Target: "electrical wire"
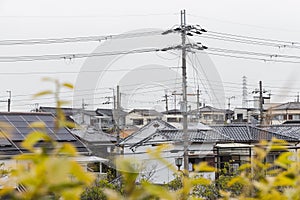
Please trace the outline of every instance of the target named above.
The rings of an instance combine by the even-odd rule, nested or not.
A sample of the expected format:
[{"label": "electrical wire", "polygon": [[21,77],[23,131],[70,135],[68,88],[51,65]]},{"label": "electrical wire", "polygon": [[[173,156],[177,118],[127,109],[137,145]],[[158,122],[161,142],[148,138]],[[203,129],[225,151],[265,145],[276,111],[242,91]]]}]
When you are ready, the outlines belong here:
[{"label": "electrical wire", "polygon": [[143,49],[139,49],[127,51],[114,51],[110,52],[92,53],[87,53],[67,54],[46,55],[30,56],[0,56],[0,62],[10,62],[29,61],[34,61],[53,60],[62,60],[60,59],[68,60],[84,58],[95,57],[107,56],[120,55],[136,54],[154,52],[159,51],[162,49],[154,48],[147,48]]},{"label": "electrical wire", "polygon": [[242,56],[227,54],[229,53],[222,53],[206,52],[201,52],[200,50],[200,53],[204,53],[205,54],[217,56],[224,57],[236,58],[240,59],[249,60],[253,60],[267,62],[282,63],[299,64],[300,62],[300,61],[293,61],[285,60],[281,60],[275,59],[277,60],[267,58],[253,57]]},{"label": "electrical wire", "polygon": [[139,37],[143,37],[153,35],[159,35],[164,31],[148,31],[144,32],[132,33],[127,33],[115,35],[95,36],[91,36],[71,37],[57,38],[39,39],[37,38],[33,39],[15,40],[0,40],[0,46],[15,45],[27,45],[48,44],[66,43],[77,42],[99,42],[104,40],[113,39],[122,39]]}]

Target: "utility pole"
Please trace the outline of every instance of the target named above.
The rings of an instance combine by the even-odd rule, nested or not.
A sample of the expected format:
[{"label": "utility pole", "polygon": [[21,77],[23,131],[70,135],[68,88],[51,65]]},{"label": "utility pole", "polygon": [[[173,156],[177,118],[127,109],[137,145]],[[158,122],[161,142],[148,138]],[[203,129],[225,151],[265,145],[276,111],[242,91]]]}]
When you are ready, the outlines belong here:
[{"label": "utility pole", "polygon": [[168,112],[168,95],[166,93],[165,95],[164,98],[165,96],[166,108],[166,112]]},{"label": "utility pole", "polygon": [[232,96],[227,98],[228,100],[228,110],[230,110],[231,103],[231,99],[234,99],[235,97],[236,96]]},{"label": "utility pole", "polygon": [[188,164],[188,144],[189,140],[187,122],[187,83],[186,64],[186,14],[185,10],[181,10],[181,29],[182,49],[182,83],[183,101],[182,105],[183,125],[183,133],[184,147],[184,151],[183,155],[184,159],[184,167],[185,175],[188,176],[189,169]]},{"label": "utility pole", "polygon": [[82,123],[83,125],[85,121],[84,120],[84,114],[85,106],[89,105],[84,103],[84,99],[82,99]]},{"label": "utility pole", "polygon": [[259,81],[259,103],[260,117],[260,123],[262,126],[263,122],[263,94],[262,85],[262,81]]},{"label": "utility pole", "polygon": [[116,119],[116,123],[117,139],[117,144],[119,144],[120,138],[120,128],[119,130],[120,123],[119,125],[120,117],[120,106],[121,108],[120,104],[121,106],[120,98],[121,100],[120,93],[120,89],[118,84],[117,86],[117,101],[116,108],[117,106]]},{"label": "utility pole", "polygon": [[7,91],[9,95],[8,101],[7,99],[8,107],[8,112],[10,112],[11,108],[11,91],[9,90]]},{"label": "utility pole", "polygon": [[199,121],[200,119],[200,113],[198,112],[200,112],[199,108],[200,110],[200,93],[199,86],[198,84],[197,91],[197,116]]},{"label": "utility pole", "polygon": [[176,103],[177,105],[176,96],[176,91],[173,91],[172,94],[174,97],[174,110],[176,111],[177,106]]},{"label": "utility pole", "polygon": [[186,60],[187,48],[191,49],[190,48],[198,50],[202,50],[207,49],[207,47],[198,42],[195,44],[186,44],[186,37],[189,36],[193,36],[193,34],[202,34],[202,32],[207,32],[205,29],[201,28],[196,28],[201,26],[198,25],[194,26],[190,25],[186,25],[186,14],[185,10],[181,10],[180,17],[181,23],[180,21],[180,26],[171,30],[168,30],[162,33],[163,35],[166,34],[173,32],[180,32],[181,34],[181,45],[178,45],[173,47],[169,47],[161,50],[162,51],[167,51],[173,49],[181,49],[182,53],[181,58],[182,56],[182,94],[181,111],[183,118],[182,123],[183,121],[183,149],[184,173],[187,177],[188,175],[189,166],[188,159],[188,153],[189,137],[188,133],[187,114],[187,71],[186,67],[187,63]]}]

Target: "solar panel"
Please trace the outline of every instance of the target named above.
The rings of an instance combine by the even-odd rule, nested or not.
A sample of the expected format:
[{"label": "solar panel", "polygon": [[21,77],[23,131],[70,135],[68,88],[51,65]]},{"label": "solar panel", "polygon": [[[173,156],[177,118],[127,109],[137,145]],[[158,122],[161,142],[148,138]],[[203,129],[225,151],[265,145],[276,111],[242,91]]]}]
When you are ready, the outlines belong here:
[{"label": "solar panel", "polygon": [[54,121],[54,117],[51,115],[39,115],[38,117],[37,115],[38,121],[49,122],[53,122]]},{"label": "solar panel", "polygon": [[9,136],[11,140],[21,141],[25,139],[25,134],[21,133],[20,134],[20,130],[19,132],[18,130],[14,128],[12,132],[11,132]]},{"label": "solar panel", "polygon": [[6,115],[6,119],[7,117],[8,121],[13,122],[20,121],[24,121],[24,119],[20,116],[10,115]]},{"label": "solar panel", "polygon": [[7,121],[6,117],[4,116],[0,116],[0,121],[4,122]]},{"label": "solar panel", "polygon": [[52,122],[48,121],[44,123],[46,124],[46,126],[53,129],[55,128],[55,124],[54,121],[50,121]]},{"label": "solar panel", "polygon": [[[63,142],[68,141],[76,147],[79,152],[88,152],[85,146],[75,137],[72,134],[68,129],[62,128],[57,131],[55,129],[55,125],[54,123],[55,119],[52,114],[38,113],[0,113],[0,122],[3,121],[8,123],[13,129],[12,133],[10,134],[10,138],[13,143],[21,149],[21,142],[25,139],[28,134],[34,130],[34,129],[28,127],[30,123],[38,121],[46,123],[46,129],[47,134],[55,140],[59,142]],[[0,146],[11,145],[10,141],[0,137]],[[0,126],[0,130],[2,130],[1,128]]]},{"label": "solar panel", "polygon": [[29,115],[28,115],[24,115],[22,116],[25,121],[30,122],[35,122],[40,120],[35,116]]},{"label": "solar panel", "polygon": [[8,139],[3,136],[5,135],[0,134],[0,146],[12,146],[12,145],[8,140]]},{"label": "solar panel", "polygon": [[23,121],[11,121],[9,122],[13,125],[12,126],[17,128],[20,127],[28,127],[29,124],[27,122]]}]

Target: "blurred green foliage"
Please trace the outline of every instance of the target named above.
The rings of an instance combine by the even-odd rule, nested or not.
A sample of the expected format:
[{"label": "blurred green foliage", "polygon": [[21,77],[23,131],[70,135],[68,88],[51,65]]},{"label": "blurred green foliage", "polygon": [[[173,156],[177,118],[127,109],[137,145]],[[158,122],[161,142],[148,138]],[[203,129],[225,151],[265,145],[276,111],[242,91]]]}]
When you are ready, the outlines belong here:
[{"label": "blurred green foliage", "polygon": [[[22,143],[22,147],[29,152],[12,157],[17,163],[16,169],[10,169],[9,178],[13,180],[18,186],[22,186],[23,190],[19,191],[12,187],[3,187],[0,192],[0,196],[12,199],[36,200],[39,199],[80,199],[80,196],[86,186],[90,185],[94,180],[93,175],[87,172],[76,162],[74,158],[77,154],[76,149],[71,144],[65,143],[58,143],[49,136],[46,131],[46,125],[42,122],[34,122],[28,126],[33,129],[31,132]],[[58,130],[67,126],[74,126],[71,122],[66,121],[66,119],[61,108],[61,106],[67,103],[59,99],[60,88],[65,87],[63,88],[73,89],[72,85],[68,83],[61,83],[54,79],[45,79],[54,83],[56,87],[54,91],[49,90],[40,92],[34,96],[36,97],[53,94],[57,105],[57,116],[55,122],[55,128]],[[36,145],[42,141],[44,145]]]},{"label": "blurred green foliage", "polygon": [[[68,143],[58,143],[47,135],[44,122],[34,122],[30,126],[33,130],[22,143],[22,147],[29,152],[14,157],[18,164],[16,168],[11,170],[1,169],[1,176],[9,175],[18,185],[24,187],[23,191],[18,191],[13,187],[3,187],[0,191],[1,198],[32,200],[30,199],[53,199],[112,200],[132,200],[165,199],[169,200],[202,199],[232,199],[253,200],[257,199],[270,200],[280,199],[289,200],[300,200],[300,154],[297,150],[288,148],[289,144],[283,140],[273,139],[269,142],[263,141],[255,147],[250,162],[243,164],[235,174],[227,174],[226,170],[218,171],[204,162],[194,166],[195,171],[190,173],[183,171],[177,171],[174,165],[170,164],[160,154],[170,146],[166,145],[157,146],[154,150],[148,150],[150,157],[167,166],[175,175],[175,179],[166,185],[154,185],[146,179],[137,179],[141,173],[138,162],[120,157],[115,160],[118,173],[112,171],[108,176],[112,181],[116,178],[116,174],[121,173],[121,187],[106,180],[96,181],[94,177],[83,169],[74,159],[77,154],[76,149]],[[46,95],[53,95],[57,105],[57,115],[55,126],[57,130],[64,127],[74,127],[75,125],[67,121],[61,107],[67,103],[59,99],[60,88],[74,89],[70,83],[61,83],[54,79],[45,79],[54,83],[56,87],[54,91],[49,90],[38,93],[35,97]],[[218,177],[214,182],[201,176],[200,172],[218,172]],[[266,162],[268,155],[273,152],[281,152],[273,163]],[[42,141],[46,145],[36,145]]]}]

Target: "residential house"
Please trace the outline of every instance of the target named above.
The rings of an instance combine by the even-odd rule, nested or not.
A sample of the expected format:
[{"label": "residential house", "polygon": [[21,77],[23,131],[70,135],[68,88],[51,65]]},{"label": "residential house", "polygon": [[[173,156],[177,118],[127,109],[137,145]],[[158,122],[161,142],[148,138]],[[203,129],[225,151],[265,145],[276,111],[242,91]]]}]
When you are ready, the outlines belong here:
[{"label": "residential house", "polygon": [[259,119],[259,110],[255,108],[235,108],[234,111],[234,117],[233,122],[238,123],[246,123],[257,124]]},{"label": "residential house", "polygon": [[90,127],[86,129],[72,129],[71,132],[79,138],[80,138],[82,142],[86,145],[91,152],[91,155],[96,156],[103,158],[110,159],[115,155],[115,149],[117,141],[117,139],[116,135],[106,133],[101,130],[98,130],[91,127]]},{"label": "residential house", "polygon": [[[123,129],[125,126],[125,118],[127,114],[127,113],[121,110],[118,112],[117,110],[109,109],[98,108],[96,111],[97,115],[100,120],[100,124],[101,130],[106,131],[107,131],[111,130],[117,123],[120,129]],[[118,119],[118,123],[117,122]]]},{"label": "residential house", "polygon": [[[77,124],[84,128],[88,128],[91,127],[95,129],[100,130],[107,132],[110,132],[116,124],[115,122],[118,115],[119,123],[119,128],[123,128],[125,124],[125,117],[127,113],[123,111],[119,111],[119,116],[117,112],[112,109],[105,109],[99,108],[94,111],[95,110],[85,110],[74,108],[62,108],[62,110],[67,118],[68,120],[73,121]],[[52,115],[56,115],[56,108],[54,107],[47,107],[41,106],[39,110],[39,112],[48,112],[54,114]]]},{"label": "residential house", "polygon": [[[144,177],[152,173],[152,177],[147,177],[153,182],[162,184],[170,181],[174,179],[173,171],[163,164],[152,158],[146,153],[149,150],[154,150],[157,145],[164,144],[172,145],[172,147],[161,152],[161,156],[171,165],[175,165],[175,159],[179,158],[183,156],[183,131],[176,128],[168,123],[161,120],[153,120],[136,132],[124,140],[121,144],[124,150],[124,157],[129,158],[134,158],[144,165],[144,169],[141,171]],[[190,170],[193,171],[193,165],[200,163],[198,162],[206,161],[213,165],[214,165],[214,153],[213,148],[217,141],[229,141],[231,139],[217,132],[206,126],[200,126],[188,129],[189,143],[190,141],[188,152],[189,156]],[[204,175],[213,179],[214,179],[214,173],[205,173]]]},{"label": "residential house", "polygon": [[162,118],[162,114],[159,112],[155,110],[151,109],[133,109],[127,114],[126,119],[126,125],[134,125],[138,127],[141,127],[145,125],[149,122],[156,119],[160,119]]},{"label": "residential house", "polygon": [[[300,130],[300,126],[296,129],[296,126],[293,134],[289,132],[289,128],[287,127],[279,129],[272,126],[268,126],[262,127],[254,126],[250,124],[227,124],[229,125],[215,126],[210,126],[215,130],[224,135],[232,139],[234,143],[227,143],[221,142],[215,146],[216,160],[215,158],[216,167],[220,169],[224,168],[226,162],[233,169],[237,170],[240,165],[250,161],[250,157],[254,154],[253,147],[259,144],[259,142],[263,140],[270,141],[274,138],[281,139],[286,141],[290,143],[291,147],[295,147],[300,140],[300,136],[296,137],[295,134],[296,130],[299,130]],[[280,152],[273,151],[269,154],[266,159],[267,162],[273,162]]]},{"label": "residential house", "polygon": [[[1,147],[0,156],[0,162],[4,164],[4,168],[11,169],[15,167],[18,164],[16,160],[13,159],[13,156],[29,152],[22,145],[22,143],[30,132],[34,130],[28,126],[33,122],[43,122],[45,125],[45,130],[48,135],[58,143],[68,143],[74,146],[78,152],[78,156],[74,157],[73,159],[78,162],[87,170],[89,170],[89,163],[98,163],[100,169],[102,168],[102,164],[108,160],[97,157],[90,157],[90,150],[67,128],[61,128],[58,130],[56,130],[55,123],[55,117],[51,113],[29,112],[31,113],[15,112],[1,112],[0,114],[1,130],[4,132],[9,126],[11,129],[8,135],[1,133],[0,142],[0,149]],[[41,141],[36,146],[42,146],[49,150],[51,150],[52,147],[48,145],[47,146],[45,142]],[[97,175],[103,175],[102,170]]]},{"label": "residential house", "polygon": [[279,105],[271,107],[267,110],[265,114],[266,122],[268,124],[278,124],[295,122],[300,123],[300,102],[290,102],[286,103],[280,104]]},{"label": "residential house", "polygon": [[162,120],[174,126],[179,128],[179,126],[180,128],[182,123],[183,117],[182,112],[180,110],[174,109],[173,110],[169,110],[161,113],[163,114],[162,119]]},{"label": "residential house", "polygon": [[[69,121],[72,121],[82,126],[98,126],[99,122],[99,118],[96,117],[97,115],[96,111],[90,110],[84,110],[76,108],[71,108],[63,107],[61,109]],[[55,107],[48,107],[42,106],[39,108],[39,112],[44,112],[53,114],[55,117],[58,109]]]},{"label": "residential house", "polygon": [[188,113],[189,115],[189,121],[192,122],[200,122],[204,124],[210,125],[217,124],[223,124],[227,122],[227,120],[231,120],[231,119],[233,116],[233,111],[224,109],[221,109],[215,108],[211,106],[205,106],[203,107],[202,107],[197,110],[193,110]]},{"label": "residential house", "polygon": [[[300,136],[295,136],[300,130],[300,126],[294,126],[293,131],[289,131],[291,127],[269,127],[259,127],[248,124],[230,124],[226,125],[219,125],[209,126],[201,125],[194,127],[188,127],[188,142],[189,140],[188,152],[189,170],[193,171],[193,165],[197,164],[204,161],[211,165],[221,169],[229,167],[229,172],[237,170],[239,166],[249,161],[254,154],[253,147],[259,144],[260,140],[265,140],[269,141],[273,138],[283,139],[289,142],[288,148],[296,148],[300,140]],[[145,166],[143,171],[144,177],[151,174],[151,181],[158,183],[166,183],[170,181],[174,178],[172,171],[167,167],[145,153],[154,149],[161,144],[170,144],[173,146],[163,151],[160,155],[171,165],[175,165],[175,159],[183,158],[183,131],[172,126],[166,122],[159,120],[155,120],[150,122],[139,130],[124,140],[121,144],[124,150],[124,157],[129,158],[135,158]],[[267,162],[273,162],[281,152],[275,151],[269,154],[266,159]],[[205,176],[213,179],[219,174],[211,173],[200,173]]]}]

